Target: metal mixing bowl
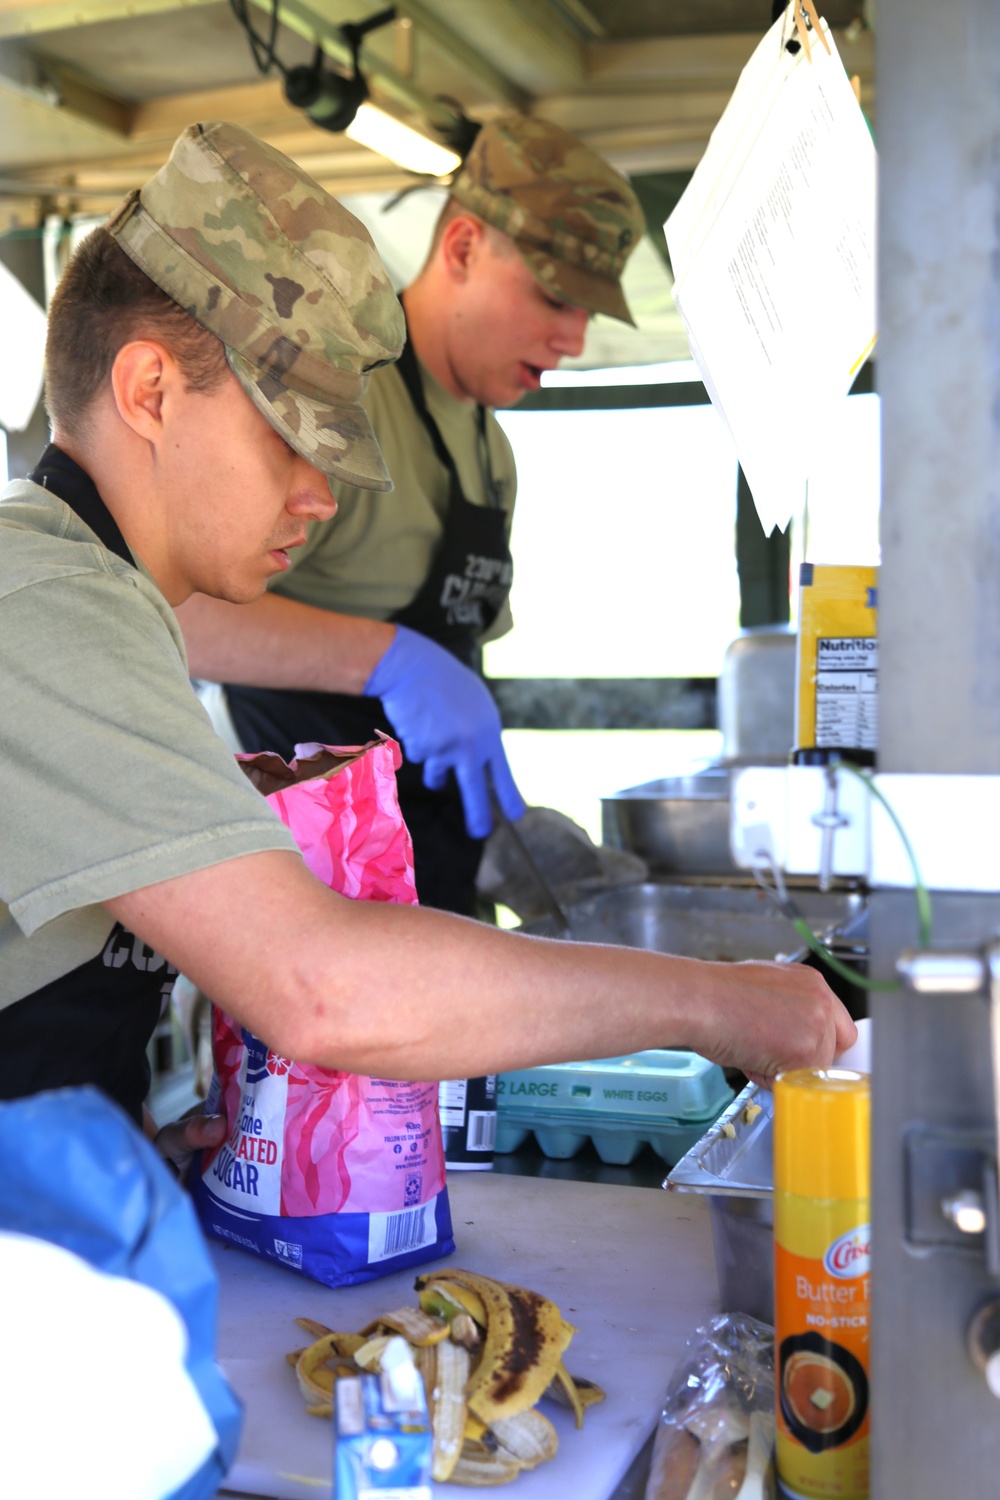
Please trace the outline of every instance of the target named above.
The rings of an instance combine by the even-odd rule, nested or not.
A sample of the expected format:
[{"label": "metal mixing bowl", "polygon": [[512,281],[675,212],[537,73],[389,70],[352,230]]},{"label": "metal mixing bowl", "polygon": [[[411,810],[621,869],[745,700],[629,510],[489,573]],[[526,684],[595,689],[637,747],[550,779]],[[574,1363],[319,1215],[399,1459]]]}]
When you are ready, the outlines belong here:
[{"label": "metal mixing bowl", "polygon": [[736,870],[730,851],[729,834],[730,808],[730,771],[724,768],[712,768],[686,775],[663,778],[622,790],[602,798],[602,842],[641,855],[653,873],[726,874]]}]

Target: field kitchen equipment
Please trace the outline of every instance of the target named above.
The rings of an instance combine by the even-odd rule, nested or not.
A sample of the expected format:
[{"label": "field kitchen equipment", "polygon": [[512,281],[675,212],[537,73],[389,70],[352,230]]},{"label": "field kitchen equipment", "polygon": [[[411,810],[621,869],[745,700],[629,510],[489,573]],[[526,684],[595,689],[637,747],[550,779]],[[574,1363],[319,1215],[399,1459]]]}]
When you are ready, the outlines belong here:
[{"label": "field kitchen equipment", "polygon": [[1000,1069],[1000,655],[996,651],[1000,565],[997,482],[1000,465],[1000,370],[994,330],[1000,325],[995,216],[977,221],[976,205],[996,202],[994,143],[1000,138],[1000,10],[992,0],[959,0],[945,9],[924,0],[881,0],[878,8],[879,292],[878,389],[881,403],[882,555],[879,572],[879,714],[877,774],[871,787],[842,771],[800,767],[738,771],[733,782],[734,835],[747,868],[762,853],[789,878],[854,876],[868,887],[871,977],[888,988],[872,994],[872,1500],[934,1500],[949,1493],[980,1500],[995,1495],[1000,1461],[1000,1216],[997,1170]]},{"label": "field kitchen equipment", "polygon": [[728,646],[717,686],[718,718],[723,740],[721,760],[688,773],[661,778],[615,792],[602,799],[602,843],[641,856],[655,876],[738,878],[729,840],[731,775],[734,769],[744,765],[778,765],[787,762],[794,736],[796,636],[787,626],[762,626],[744,631]]},{"label": "field kitchen equipment", "polygon": [[709,1206],[719,1291],[723,1310],[744,1312],[773,1324],[773,1129],[772,1096],[752,1083],[739,1094],[705,1135],[689,1150],[668,1175],[667,1185],[672,1190],[706,1195]]},{"label": "field kitchen equipment", "polygon": [[[773,959],[780,956],[797,962],[807,955],[801,937],[765,891],[756,886],[696,885],[648,882],[606,890],[568,910],[574,940],[611,944],[713,960]],[[805,888],[795,890],[795,903],[814,933],[830,943],[854,931],[863,914],[863,897],[858,891]],[[560,929],[550,916],[525,925],[522,931],[541,936],[559,936]]]},{"label": "field kitchen equipment", "polygon": [[730,769],[719,765],[685,774],[658,779],[618,791],[602,799],[602,843],[629,851],[643,858],[654,876],[738,878],[729,843],[730,805]]},{"label": "field kitchen equipment", "polygon": [[[746,1312],[768,1323],[773,1322],[773,1226],[774,1222],[773,1123],[773,1098],[769,1091],[749,1083],[668,1174],[665,1185],[674,1192],[702,1194],[708,1200],[722,1310]],[[870,1021],[860,1021],[858,1042],[840,1059],[842,1066],[870,1072]]]},{"label": "field kitchen equipment", "polygon": [[[667,1166],[676,1162],[709,1131],[714,1140],[714,1122],[733,1097],[722,1069],[684,1050],[654,1050],[617,1058],[523,1070],[499,1077],[497,1152],[514,1152],[532,1133],[544,1155],[558,1160],[575,1156],[589,1138],[603,1162],[627,1166],[647,1143]],[[568,909],[571,940],[619,945],[716,961],[764,960],[805,961],[809,951],[790,921],[760,887],[646,882],[607,890]],[[851,955],[863,941],[864,901],[857,891],[796,889],[795,903],[812,930],[828,944]],[[544,917],[523,926],[523,932],[561,938],[565,931],[553,917]]]}]

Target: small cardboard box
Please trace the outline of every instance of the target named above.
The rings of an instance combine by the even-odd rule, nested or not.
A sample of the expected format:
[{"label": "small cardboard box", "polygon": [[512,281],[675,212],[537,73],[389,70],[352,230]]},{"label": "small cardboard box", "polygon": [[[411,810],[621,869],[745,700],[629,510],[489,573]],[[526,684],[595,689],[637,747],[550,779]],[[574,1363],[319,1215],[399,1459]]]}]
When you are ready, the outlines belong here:
[{"label": "small cardboard box", "polygon": [[334,1435],[334,1500],[432,1500],[431,1476],[432,1437],[422,1380],[417,1374],[415,1381],[400,1386],[391,1372],[338,1378],[335,1385]]}]

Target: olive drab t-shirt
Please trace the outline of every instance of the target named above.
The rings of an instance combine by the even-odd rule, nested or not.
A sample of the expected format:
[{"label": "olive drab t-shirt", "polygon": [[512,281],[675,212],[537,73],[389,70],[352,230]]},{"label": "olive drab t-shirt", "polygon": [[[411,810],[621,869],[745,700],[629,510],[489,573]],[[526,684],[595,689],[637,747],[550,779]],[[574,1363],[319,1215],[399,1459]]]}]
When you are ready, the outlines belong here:
[{"label": "olive drab t-shirt", "polygon": [[[392,492],[381,494],[334,484],[339,509],[332,521],[312,524],[306,545],[290,554],[291,570],[273,581],[273,592],[307,604],[365,618],[387,620],[412,602],[426,579],[443,530],[449,495],[448,477],[394,365],[374,372],[364,403],[395,486]],[[456,465],[464,496],[472,505],[488,504],[484,474],[492,473],[507,520],[508,535],[515,502],[516,475],[512,448],[494,416],[488,415],[486,425],[487,454],[483,453],[476,406],[455,399],[421,366],[420,370],[427,406]],[[483,642],[498,638],[512,628],[508,602],[482,637]]]},{"label": "olive drab t-shirt", "polygon": [[[107,550],[63,500],[31,481],[15,481],[0,495],[0,760],[0,1009],[83,965],[104,950],[115,925],[101,901],[241,855],[274,849],[295,851],[294,841],[220,741],[189,683],[183,642],[172,610],[139,560],[134,567]],[[133,961],[120,943],[108,951],[112,964]]]}]

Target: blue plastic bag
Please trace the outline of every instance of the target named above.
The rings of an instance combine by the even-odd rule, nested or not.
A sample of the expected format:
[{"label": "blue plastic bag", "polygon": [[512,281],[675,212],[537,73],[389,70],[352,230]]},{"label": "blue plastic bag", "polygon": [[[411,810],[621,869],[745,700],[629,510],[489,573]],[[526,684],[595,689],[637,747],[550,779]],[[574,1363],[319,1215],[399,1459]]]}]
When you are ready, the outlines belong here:
[{"label": "blue plastic bag", "polygon": [[187,1371],[217,1433],[217,1448],[200,1468],[169,1500],[206,1500],[215,1494],[235,1456],[242,1424],[242,1409],[216,1363],[214,1351],[217,1320],[217,1277],[189,1201],[154,1148],[120,1109],[94,1088],[57,1090],[0,1105],[0,1229],[42,1239],[69,1250],[99,1270],[143,1284],[162,1294],[177,1310],[188,1332]]}]

